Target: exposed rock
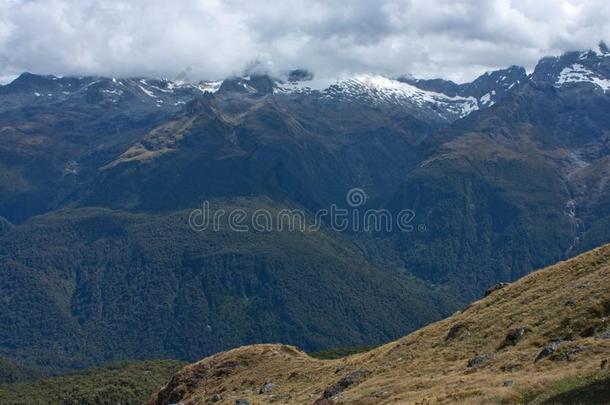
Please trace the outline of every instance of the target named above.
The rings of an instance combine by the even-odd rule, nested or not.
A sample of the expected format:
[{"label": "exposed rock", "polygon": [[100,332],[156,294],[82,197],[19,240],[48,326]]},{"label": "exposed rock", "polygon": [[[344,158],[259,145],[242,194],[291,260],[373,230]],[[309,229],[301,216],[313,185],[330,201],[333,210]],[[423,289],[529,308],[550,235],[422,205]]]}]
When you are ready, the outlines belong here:
[{"label": "exposed rock", "polygon": [[266,383],[260,388],[259,393],[259,394],[263,394],[271,392],[277,385],[278,384],[270,383]]},{"label": "exposed rock", "polygon": [[211,399],[212,402],[218,402],[222,400],[222,396],[219,394],[214,394]]},{"label": "exposed rock", "polygon": [[494,284],[494,285],[488,288],[485,292],[484,296],[486,297],[496,291],[503,288],[511,284],[506,282],[502,282],[500,283]]},{"label": "exposed rock", "polygon": [[359,382],[364,378],[371,374],[368,370],[360,369],[350,373],[331,386],[326,389],[323,394],[322,398],[327,399],[331,398],[337,395],[342,392],[349,387]]},{"label": "exposed rock", "polygon": [[468,360],[467,368],[473,368],[478,367],[482,365],[492,359],[493,359],[493,355],[491,354],[484,354],[486,355],[482,355],[476,356]]},{"label": "exposed rock", "polygon": [[450,329],[446,337],[445,341],[449,342],[450,341],[454,339],[464,327],[465,326],[461,323],[455,323]]},{"label": "exposed rock", "polygon": [[235,361],[227,361],[217,366],[217,369],[214,374],[215,377],[222,377],[227,376],[233,372],[233,371],[237,366],[237,362]]},{"label": "exposed rock", "polygon": [[387,395],[385,391],[379,390],[381,391],[375,391],[373,394],[374,397],[378,398],[382,398],[386,396]]},{"label": "exposed rock", "polygon": [[508,363],[510,364],[503,365],[500,367],[501,371],[506,372],[512,372],[523,369],[523,365],[519,363]]},{"label": "exposed rock", "polygon": [[179,373],[172,378],[169,383],[158,392],[155,403],[159,405],[164,404],[169,404],[180,403],[188,392],[188,386],[195,386],[203,382],[206,378],[208,370],[205,366],[196,366],[192,368],[190,375],[182,375]]},{"label": "exposed rock", "polygon": [[235,405],[251,405],[251,402],[249,400],[245,399],[238,399],[235,401]]},{"label": "exposed rock", "polygon": [[514,381],[510,380],[508,380],[503,382],[503,387],[512,387],[514,385]]},{"label": "exposed rock", "polygon": [[309,81],[313,79],[314,76],[313,73],[305,69],[295,69],[291,71],[290,70],[288,77],[288,81],[291,82]]},{"label": "exposed rock", "polygon": [[598,339],[604,339],[602,340],[610,339],[610,330],[607,330],[599,334],[594,338]]},{"label": "exposed rock", "polygon": [[567,306],[568,306],[572,307],[576,305],[576,300],[572,298],[571,298],[567,300],[564,305]]},{"label": "exposed rock", "polygon": [[572,356],[585,350],[586,350],[585,346],[581,345],[576,345],[578,346],[563,348],[555,351],[549,358],[553,361],[572,361]]},{"label": "exposed rock", "polygon": [[609,365],[609,359],[603,359],[600,364],[600,369],[605,370],[610,368]]},{"label": "exposed rock", "polygon": [[526,333],[531,332],[531,328],[527,325],[525,325],[512,329],[508,331],[504,341],[500,346],[499,349],[501,349],[511,345],[514,346],[524,337]]},{"label": "exposed rock", "polygon": [[290,399],[291,397],[292,396],[288,393],[279,393],[277,394],[272,394],[267,397],[267,398],[269,402],[280,401],[286,401]]},{"label": "exposed rock", "polygon": [[534,362],[538,362],[538,361],[550,356],[551,355],[560,347],[560,343],[559,341],[556,341],[552,342],[542,349],[535,359]]}]

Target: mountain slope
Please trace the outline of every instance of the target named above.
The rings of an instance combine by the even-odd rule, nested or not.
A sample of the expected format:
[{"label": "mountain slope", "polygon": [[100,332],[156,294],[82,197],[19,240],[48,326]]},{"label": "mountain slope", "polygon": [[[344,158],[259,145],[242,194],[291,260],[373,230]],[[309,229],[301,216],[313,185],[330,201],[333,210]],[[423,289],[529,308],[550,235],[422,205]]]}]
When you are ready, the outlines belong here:
[{"label": "mountain slope", "polygon": [[4,405],[55,404],[89,404],[94,405],[111,404],[119,404],[132,405],[141,404],[147,397],[151,390],[155,390],[183,366],[183,362],[168,360],[150,360],[150,361],[119,364],[80,371],[76,373],[62,376],[43,379],[33,382],[0,385],[0,402]]},{"label": "mountain slope", "polygon": [[523,84],[527,83],[529,79],[524,68],[517,66],[511,66],[509,68],[486,73],[469,83],[457,84],[453,82],[440,79],[425,80],[409,78],[400,78],[399,80],[412,84],[422,89],[429,90],[442,93],[452,97],[458,97],[474,99],[478,108],[490,107],[506,97],[514,90]]},{"label": "mountain slope", "polygon": [[[536,80],[524,84],[493,106],[476,112],[446,128],[423,142],[420,164],[406,174],[404,183],[389,205],[393,207],[409,206],[420,214],[419,220],[427,224],[429,232],[394,241],[407,267],[420,277],[438,282],[449,280],[452,284],[470,287],[477,284],[479,290],[495,281],[513,280],[537,268],[608,242],[610,237],[607,232],[610,190],[608,186],[610,121],[607,113],[610,109],[610,98],[601,88],[588,82],[577,82],[558,87],[554,78],[547,82]],[[597,66],[600,62],[598,56],[586,54],[579,62]],[[533,74],[534,78],[540,77],[547,68],[544,59]],[[561,63],[555,70],[560,72],[573,61],[560,59]],[[472,292],[464,291],[469,300],[473,298]],[[430,249],[444,254],[429,255]]]},{"label": "mountain slope", "polygon": [[2,358],[0,358],[0,385],[20,382],[33,380],[41,378],[42,374],[36,370],[21,366],[10,361]]},{"label": "mountain slope", "polygon": [[570,260],[536,272],[511,285],[495,291],[449,318],[426,327],[403,338],[368,352],[336,360],[315,360],[294,347],[279,345],[261,345],[249,346],[218,354],[187,367],[175,376],[167,386],[149,400],[149,404],[163,405],[171,403],[196,404],[208,403],[214,396],[222,403],[233,403],[238,399],[248,399],[253,403],[264,403],[278,400],[283,403],[318,404],[345,403],[360,404],[403,403],[488,403],[492,402],[513,403],[542,399],[562,383],[580,376],[583,383],[609,377],[608,364],[610,357],[610,283],[610,244]]},{"label": "mountain slope", "polygon": [[[188,226],[188,211],[166,215],[137,214],[98,209],[64,210],[38,217],[12,229],[0,238],[0,322],[7,327],[0,329],[0,355],[54,373],[125,359],[172,358],[191,360],[246,343],[287,341],[310,350],[319,350],[330,347],[369,344],[390,340],[442,316],[457,304],[442,290],[436,291],[417,281],[372,265],[349,241],[325,231],[232,232],[225,221],[218,231],[196,232]],[[254,200],[213,201],[212,209],[247,209],[248,214],[263,209],[275,213],[284,207]],[[345,325],[337,331],[337,324]]]}]

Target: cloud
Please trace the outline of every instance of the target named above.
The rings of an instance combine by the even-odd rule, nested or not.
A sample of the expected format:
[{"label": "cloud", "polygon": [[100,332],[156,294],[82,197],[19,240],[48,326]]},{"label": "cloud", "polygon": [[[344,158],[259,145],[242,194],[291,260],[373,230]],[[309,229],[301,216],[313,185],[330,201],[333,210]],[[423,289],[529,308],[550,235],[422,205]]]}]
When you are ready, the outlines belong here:
[{"label": "cloud", "polygon": [[334,78],[355,73],[374,72],[394,76],[409,73],[422,77],[445,77],[460,81],[470,79],[486,70],[519,64],[531,69],[540,57],[569,50],[592,48],[601,38],[610,39],[610,4],[604,0],[428,0],[424,1],[408,0],[284,0],[272,5],[264,0],[185,0],[172,3],[160,0],[0,0],[0,77],[26,71],[62,75],[162,76],[172,78],[185,71],[193,79],[220,78],[239,73],[252,66],[277,74],[299,67],[311,69],[320,77]]}]

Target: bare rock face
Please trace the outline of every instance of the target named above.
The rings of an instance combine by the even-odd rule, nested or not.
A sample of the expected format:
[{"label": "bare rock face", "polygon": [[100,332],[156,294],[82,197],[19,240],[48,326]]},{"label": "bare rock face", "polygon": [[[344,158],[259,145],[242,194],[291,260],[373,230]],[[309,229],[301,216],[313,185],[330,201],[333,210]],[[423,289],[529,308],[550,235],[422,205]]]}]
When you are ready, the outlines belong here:
[{"label": "bare rock face", "polygon": [[446,342],[449,342],[456,338],[464,328],[464,325],[461,323],[455,323],[450,329],[445,339]]},{"label": "bare rock face", "polygon": [[513,346],[517,344],[526,334],[526,333],[531,332],[531,328],[527,325],[525,325],[509,330],[506,336],[504,342],[500,345],[499,350],[504,348],[508,346]]},{"label": "bare rock face", "polygon": [[268,383],[263,384],[259,391],[259,394],[265,394],[270,392],[277,386],[276,384],[267,382]]},{"label": "bare rock face", "polygon": [[537,362],[546,358],[550,356],[560,347],[561,343],[562,342],[556,341],[550,343],[541,350],[533,362]]},{"label": "bare rock face", "polygon": [[468,360],[467,367],[470,368],[475,368],[479,367],[483,365],[494,358],[493,354],[484,354],[486,355],[482,355],[476,356]]},{"label": "bare rock face", "polygon": [[334,397],[342,392],[351,386],[360,382],[365,378],[371,374],[368,370],[360,369],[350,373],[341,379],[337,382],[326,389],[323,394],[322,399],[329,399]]},{"label": "bare rock face", "polygon": [[488,288],[485,292],[484,296],[486,297],[496,291],[506,287],[506,286],[510,285],[510,283],[502,282],[500,283],[494,284],[494,285]]}]

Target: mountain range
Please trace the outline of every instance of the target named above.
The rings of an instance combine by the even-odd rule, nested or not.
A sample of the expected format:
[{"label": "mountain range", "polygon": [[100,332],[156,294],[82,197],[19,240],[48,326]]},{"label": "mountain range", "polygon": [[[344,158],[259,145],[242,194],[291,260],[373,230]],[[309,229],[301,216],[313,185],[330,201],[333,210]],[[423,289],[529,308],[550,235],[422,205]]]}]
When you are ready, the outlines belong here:
[{"label": "mountain range", "polygon": [[[162,358],[193,360],[243,344],[283,341],[309,350],[386,342],[452,313],[496,282],[515,280],[537,269],[610,241],[610,95],[610,54],[585,50],[542,59],[530,75],[520,66],[488,73],[469,83],[363,75],[342,79],[322,89],[309,86],[314,73],[299,69],[280,79],[261,74],[195,83],[145,78],[57,77],[25,73],[0,89],[0,297],[0,357],[53,374],[116,360]],[[349,209],[345,194],[356,188],[366,192],[366,208],[414,212],[413,231],[338,232],[327,224],[315,232],[234,232],[224,222],[218,231],[196,232],[188,226],[189,213],[207,200],[214,211],[240,209],[250,217],[260,210],[302,209],[309,217],[333,205]]]}]

